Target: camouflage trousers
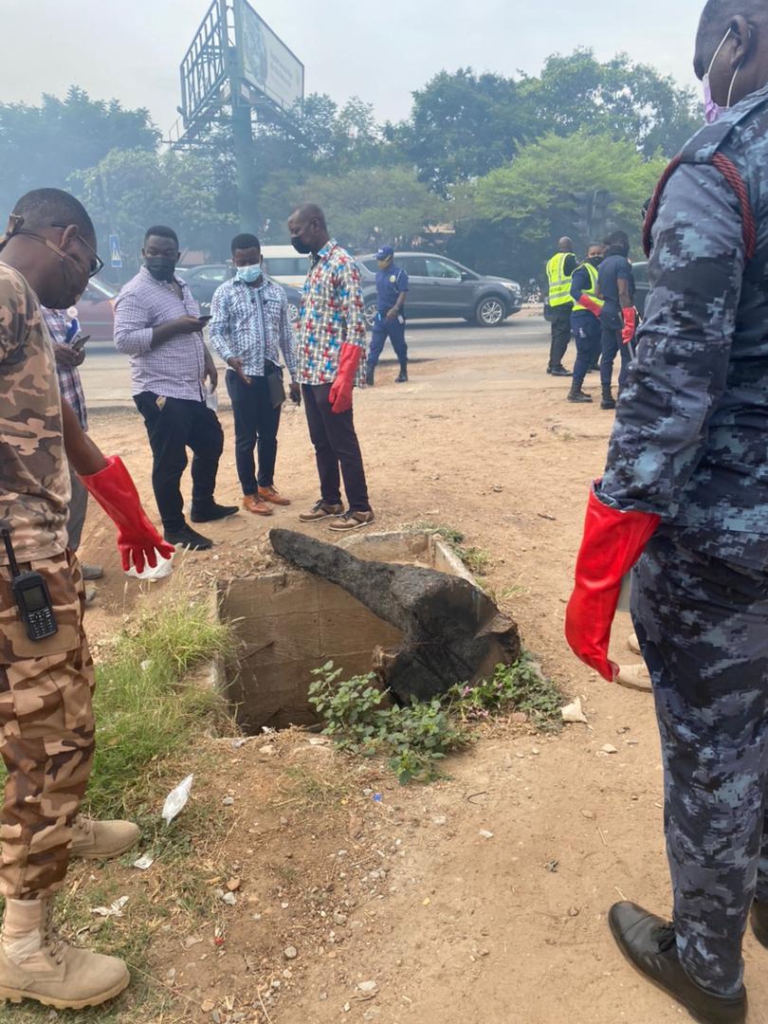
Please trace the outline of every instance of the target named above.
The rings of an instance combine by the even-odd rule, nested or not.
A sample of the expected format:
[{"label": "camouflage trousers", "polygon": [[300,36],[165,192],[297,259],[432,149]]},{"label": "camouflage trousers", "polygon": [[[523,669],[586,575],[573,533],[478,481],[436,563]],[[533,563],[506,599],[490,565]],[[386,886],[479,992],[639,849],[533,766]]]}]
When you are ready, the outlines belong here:
[{"label": "camouflage trousers", "polygon": [[743,980],[742,942],[753,898],[768,902],[768,822],[765,803],[768,792],[768,576],[691,550],[663,529],[652,539],[633,576],[632,613],[643,655],[651,674],[661,738],[665,785],[665,827],[674,898],[674,920],[680,959],[689,976],[704,987],[724,996],[737,993]]},{"label": "camouflage trousers", "polygon": [[0,817],[0,894],[17,899],[43,897],[62,886],[70,857],[71,827],[86,790],[94,752],[94,723],[92,705],[94,670],[83,628],[84,590],[80,568],[72,553],[21,567],[23,572],[32,568],[46,577],[59,630],[57,634],[41,642],[29,641],[13,598],[8,567],[0,567],[0,750],[8,772],[4,803]]}]

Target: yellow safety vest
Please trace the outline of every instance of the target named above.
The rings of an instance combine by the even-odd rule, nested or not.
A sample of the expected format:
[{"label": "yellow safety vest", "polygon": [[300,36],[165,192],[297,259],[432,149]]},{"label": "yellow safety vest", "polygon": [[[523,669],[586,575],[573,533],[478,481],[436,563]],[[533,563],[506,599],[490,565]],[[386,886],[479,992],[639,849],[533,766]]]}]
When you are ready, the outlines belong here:
[{"label": "yellow safety vest", "polygon": [[[591,287],[581,294],[589,296],[602,308],[604,305],[604,300],[597,297],[598,270],[588,261],[576,269],[585,268],[588,272],[591,282]],[[582,311],[587,311],[586,307],[577,302],[573,308],[573,312]]]},{"label": "yellow safety vest", "polygon": [[549,260],[546,267],[549,286],[549,306],[554,307],[569,304],[573,301],[570,293],[572,277],[565,274],[565,263],[569,256],[576,256],[569,253],[558,253]]}]

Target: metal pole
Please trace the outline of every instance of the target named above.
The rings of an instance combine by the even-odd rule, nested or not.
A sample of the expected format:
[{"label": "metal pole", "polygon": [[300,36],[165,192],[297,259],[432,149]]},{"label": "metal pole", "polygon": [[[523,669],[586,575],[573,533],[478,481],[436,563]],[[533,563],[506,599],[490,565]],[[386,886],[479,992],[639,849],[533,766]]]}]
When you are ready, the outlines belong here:
[{"label": "metal pole", "polygon": [[[251,107],[242,97],[240,91],[241,86],[238,48],[242,45],[242,39],[235,37],[236,47],[228,47],[227,58],[232,109],[233,148],[235,161],[239,225],[241,231],[256,231],[258,226],[257,197],[255,186],[255,148],[251,117]],[[232,0],[220,0],[223,34],[224,40],[228,39],[228,8]],[[236,34],[238,22],[235,18],[235,28]]]}]

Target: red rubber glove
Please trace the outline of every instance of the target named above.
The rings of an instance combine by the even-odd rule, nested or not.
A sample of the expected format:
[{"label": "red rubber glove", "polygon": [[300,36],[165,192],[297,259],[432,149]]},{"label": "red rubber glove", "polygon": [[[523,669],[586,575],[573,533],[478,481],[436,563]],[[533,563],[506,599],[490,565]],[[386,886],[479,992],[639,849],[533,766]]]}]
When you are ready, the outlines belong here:
[{"label": "red rubber glove", "polygon": [[636,512],[622,512],[609,508],[599,500],[593,486],[587,508],[584,535],[576,566],[576,584],[566,612],[566,639],[576,656],[612,683],[618,675],[619,666],[607,658],[612,623],[617,609],[623,578],[635,564],[661,521],[658,515]]},{"label": "red rubber glove", "polygon": [[622,342],[627,345],[634,339],[637,328],[637,310],[633,307],[627,307],[622,310],[624,323],[624,327],[622,333]]},{"label": "red rubber glove", "polygon": [[589,310],[596,318],[600,318],[603,306],[593,297],[583,293],[579,300],[579,304]]},{"label": "red rubber glove", "polygon": [[329,399],[333,413],[340,414],[347,412],[352,408],[352,402],[353,390],[358,370],[363,354],[363,348],[345,343],[341,347],[339,366],[336,377],[330,391]]},{"label": "red rubber glove", "polygon": [[164,558],[169,558],[176,549],[163,540],[143,510],[134,482],[120,457],[107,457],[107,467],[96,474],[81,477],[84,485],[118,527],[118,548],[121,554],[123,570],[127,572],[132,562],[138,573],[144,572],[145,562],[152,568],[157,566],[156,550]]}]

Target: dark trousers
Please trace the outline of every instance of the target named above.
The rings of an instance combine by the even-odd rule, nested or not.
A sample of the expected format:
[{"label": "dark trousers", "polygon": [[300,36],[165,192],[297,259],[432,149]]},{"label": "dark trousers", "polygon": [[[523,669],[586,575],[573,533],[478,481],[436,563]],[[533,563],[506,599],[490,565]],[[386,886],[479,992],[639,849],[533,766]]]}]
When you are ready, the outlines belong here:
[{"label": "dark trousers", "polygon": [[332,505],[341,504],[341,474],[343,479],[350,511],[370,511],[366,479],[359,442],[354,427],[353,410],[338,415],[332,411],[329,399],[331,385],[304,386],[302,389],[310,437],[315,448],[322,498],[325,503]]},{"label": "dark trousers", "polygon": [[216,415],[204,402],[169,398],[162,399],[150,391],[134,396],[134,400],[144,419],[153,455],[153,488],[159,512],[166,533],[176,533],[184,527],[183,501],[180,489],[181,478],[187,465],[187,446],[193,451],[191,475],[193,484],[192,504],[202,510],[213,503],[218,465],[223,449],[223,431]]},{"label": "dark trousers", "polygon": [[549,369],[554,369],[561,366],[571,337],[571,323],[572,303],[551,307],[551,345],[549,361]]},{"label": "dark trousers", "polygon": [[405,338],[405,322],[401,323],[397,318],[387,319],[386,314],[380,312],[373,326],[371,342],[367,365],[369,370],[375,369],[383,351],[387,338],[389,338],[402,369],[406,369],[408,362],[408,350]]},{"label": "dark trousers", "polygon": [[577,354],[573,371],[573,384],[578,387],[582,385],[587,374],[601,353],[601,326],[599,321],[592,313],[579,311],[573,314],[571,320],[571,328],[575,341]]},{"label": "dark trousers", "polygon": [[[281,407],[274,408],[270,395],[267,376],[252,377],[250,385],[245,384],[234,371],[228,370],[226,374],[226,386],[232,403],[234,418],[236,467],[244,496],[255,495],[259,487],[265,488],[273,486],[278,444],[277,439],[281,416]],[[255,447],[258,451],[258,480],[256,474],[254,454]]]},{"label": "dark trousers", "polygon": [[602,387],[610,387],[612,383],[614,362],[618,353],[620,356],[621,364],[619,376],[619,388],[623,389],[627,382],[629,366],[631,359],[630,347],[622,342],[622,328],[604,324],[603,322],[601,336],[602,357],[600,364],[600,375]]},{"label": "dark trousers", "polygon": [[68,510],[68,519],[67,523],[68,537],[67,546],[72,552],[76,552],[80,545],[87,512],[89,492],[77,474],[71,469],[70,473],[71,487],[71,498]]},{"label": "dark trousers", "polygon": [[743,980],[742,942],[753,897],[768,904],[768,832],[766,814],[768,787],[768,576],[690,549],[662,529],[651,541],[633,576],[632,613],[644,658],[651,674],[661,738],[665,786],[665,826],[674,900],[674,920],[680,959],[689,976],[704,987],[724,996],[737,993]]}]

